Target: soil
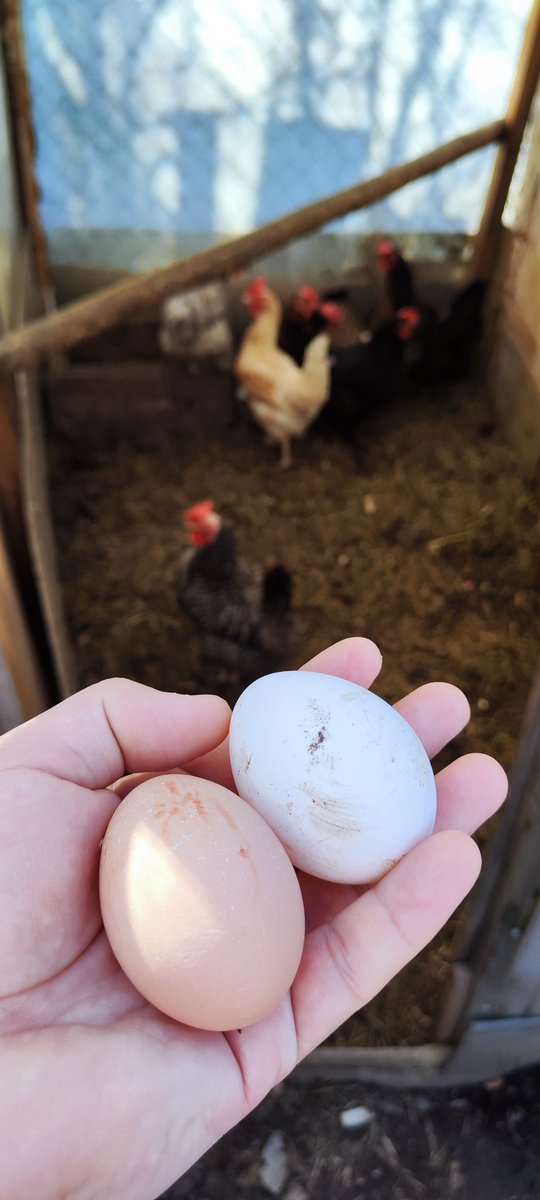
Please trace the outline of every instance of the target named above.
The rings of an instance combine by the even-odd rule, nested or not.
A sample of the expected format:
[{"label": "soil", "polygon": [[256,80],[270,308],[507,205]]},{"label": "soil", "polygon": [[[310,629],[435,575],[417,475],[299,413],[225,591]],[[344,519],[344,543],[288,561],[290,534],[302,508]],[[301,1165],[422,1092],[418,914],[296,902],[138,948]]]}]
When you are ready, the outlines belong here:
[{"label": "soil", "polygon": [[[294,571],[295,601],[308,633],[295,665],[337,639],[354,634],[370,635],[380,645],[385,661],[375,689],[390,702],[428,680],[446,679],[464,688],[473,709],[469,728],[440,756],[437,766],[468,750],[489,751],[510,769],[540,648],[540,596],[537,589],[540,542],[537,489],[523,481],[508,445],[495,427],[480,386],[475,382],[403,396],[364,422],[361,455],[337,436],[312,430],[295,446],[293,468],[281,471],[276,449],[268,446],[225,376],[190,377],[175,370],[168,379],[168,401],[153,413],[151,395],[113,419],[113,399],[97,393],[83,415],[83,406],[49,407],[49,450],[53,506],[69,631],[78,656],[81,684],[118,673],[161,688],[182,691],[217,690],[233,702],[239,686],[233,677],[209,675],[199,662],[196,631],[176,603],[174,581],[184,543],[182,509],[208,495],[220,513],[234,524],[242,552],[266,565],[282,560]],[[460,924],[456,916],[432,945],[360,1015],[339,1030],[337,1041],[371,1045],[421,1043],[429,1040]]]},{"label": "soil", "polygon": [[[537,1200],[540,1196],[540,1074],[529,1071],[486,1087],[463,1090],[409,1092],[358,1085],[300,1084],[291,1079],[267,1099],[256,1112],[220,1142],[164,1195],[163,1200],[267,1200],[271,1193],[264,1185],[260,1170],[268,1151],[270,1137],[278,1140],[284,1151],[283,1182],[274,1194],[286,1200],[488,1200]],[[367,1109],[367,1125],[350,1133],[341,1128],[340,1113],[360,1105]]]}]

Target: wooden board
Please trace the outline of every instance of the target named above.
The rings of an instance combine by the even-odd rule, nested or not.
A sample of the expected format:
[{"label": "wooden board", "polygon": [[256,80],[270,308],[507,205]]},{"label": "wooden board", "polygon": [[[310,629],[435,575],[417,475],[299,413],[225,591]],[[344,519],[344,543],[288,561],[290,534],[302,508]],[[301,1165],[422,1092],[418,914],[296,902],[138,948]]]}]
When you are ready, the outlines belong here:
[{"label": "wooden board", "polygon": [[10,673],[24,718],[29,719],[47,707],[50,702],[50,698],[36,653],[31,633],[20,597],[3,528],[0,522],[0,643],[2,647],[3,657]]},{"label": "wooden board", "polygon": [[325,1080],[334,1083],[347,1080],[412,1089],[461,1087],[488,1081],[540,1062],[540,1017],[532,1016],[521,1020],[474,1021],[468,1027],[455,1047],[438,1044],[429,1044],[419,1047],[392,1047],[369,1050],[351,1047],[337,1048],[320,1048],[307,1057],[293,1073],[299,1079]]},{"label": "wooden board", "polygon": [[490,278],[499,245],[503,212],[530,111],[538,84],[540,72],[540,0],[534,0],[525,36],[507,112],[506,120],[508,135],[499,149],[479,231],[475,243],[470,266],[471,278]]},{"label": "wooden board", "polygon": [[76,690],[78,683],[76,667],[67,631],[57,561],[55,540],[50,509],[46,444],[41,421],[41,399],[35,372],[19,372],[16,383],[21,434],[21,470],[24,508],[32,561],[48,638],[53,656],[56,675],[61,695],[66,696]]},{"label": "wooden board", "polygon": [[493,843],[476,892],[476,899],[459,957],[465,972],[461,982],[461,1010],[456,1013],[452,1031],[447,1021],[447,1033],[459,1034],[472,1019],[509,1017],[516,1020],[537,1012],[540,989],[540,958],[538,954],[540,918],[538,898],[538,885],[540,854],[540,668],[530,698],[524,725],[520,749],[513,771],[510,791],[502,816],[498,834]]}]

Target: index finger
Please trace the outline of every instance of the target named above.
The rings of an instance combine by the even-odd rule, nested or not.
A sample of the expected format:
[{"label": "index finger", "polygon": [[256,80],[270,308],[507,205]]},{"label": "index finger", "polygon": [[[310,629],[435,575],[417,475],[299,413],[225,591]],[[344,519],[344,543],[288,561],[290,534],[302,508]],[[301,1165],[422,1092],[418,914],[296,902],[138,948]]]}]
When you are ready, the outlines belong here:
[{"label": "index finger", "polygon": [[40,770],[79,785],[94,788],[105,788],[129,772],[166,770],[188,760],[203,755],[224,740],[229,725],[230,709],[224,700],[216,696],[165,693],[127,679],[110,679],[90,686],[0,738],[0,770],[22,766]]}]

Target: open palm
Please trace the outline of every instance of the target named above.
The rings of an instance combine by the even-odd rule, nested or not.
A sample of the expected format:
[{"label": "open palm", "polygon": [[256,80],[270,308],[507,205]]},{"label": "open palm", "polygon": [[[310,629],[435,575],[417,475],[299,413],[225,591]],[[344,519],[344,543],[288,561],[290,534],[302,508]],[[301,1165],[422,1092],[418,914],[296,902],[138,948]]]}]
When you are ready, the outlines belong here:
[{"label": "open palm", "polygon": [[[433,937],[473,885],[479,869],[479,851],[468,835],[500,805],[506,792],[505,774],[494,760],[478,754],[464,756],[438,775],[438,816],[435,834],[413,850],[375,887],[359,890],[302,877],[308,931],[302,962],[291,992],[268,1018],[238,1033],[220,1034],[194,1030],[165,1017],[141,998],[116,964],[102,928],[97,887],[100,842],[117,801],[137,780],[130,773],[160,773],[180,766],[232,786],[225,743],[230,711],[220,698],[167,695],[125,680],[112,680],[92,687],[0,739],[0,870],[3,916],[0,932],[1,1137],[2,1141],[1,1200],[48,1200],[63,1195],[80,1200],[152,1200],[257,1103],[296,1063],[382,988]],[[433,756],[468,720],[468,704],[458,689],[438,682],[419,689],[397,705]],[[372,642],[355,638],[336,644],[306,666],[370,686],[380,669],[380,654]]]}]

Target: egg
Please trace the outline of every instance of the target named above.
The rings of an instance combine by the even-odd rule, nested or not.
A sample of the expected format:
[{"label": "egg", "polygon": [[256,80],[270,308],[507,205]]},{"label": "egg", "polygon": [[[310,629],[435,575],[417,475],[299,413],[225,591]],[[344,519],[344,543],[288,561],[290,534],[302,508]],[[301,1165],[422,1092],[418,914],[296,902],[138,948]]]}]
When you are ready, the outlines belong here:
[{"label": "egg", "polygon": [[233,711],[229,740],[231,765],[238,792],[266,819],[282,842],[294,864],[310,874],[335,882],[359,884],[375,881],[412,847],[432,832],[436,811],[436,788],[430,761],[414,731],[395,709],[371,692],[342,678],[309,671],[288,671],[259,678],[242,693]]},{"label": "egg", "polygon": [[240,1029],[268,1015],[287,992],[296,974],[303,948],[304,912],[299,884],[289,858],[269,826],[251,806],[223,786],[183,774],[172,774],[142,782],[119,804],[108,826],[102,848],[100,867],[100,901],[105,930],[114,955],[136,989],[159,1010],[181,1022],[206,1030]]}]

